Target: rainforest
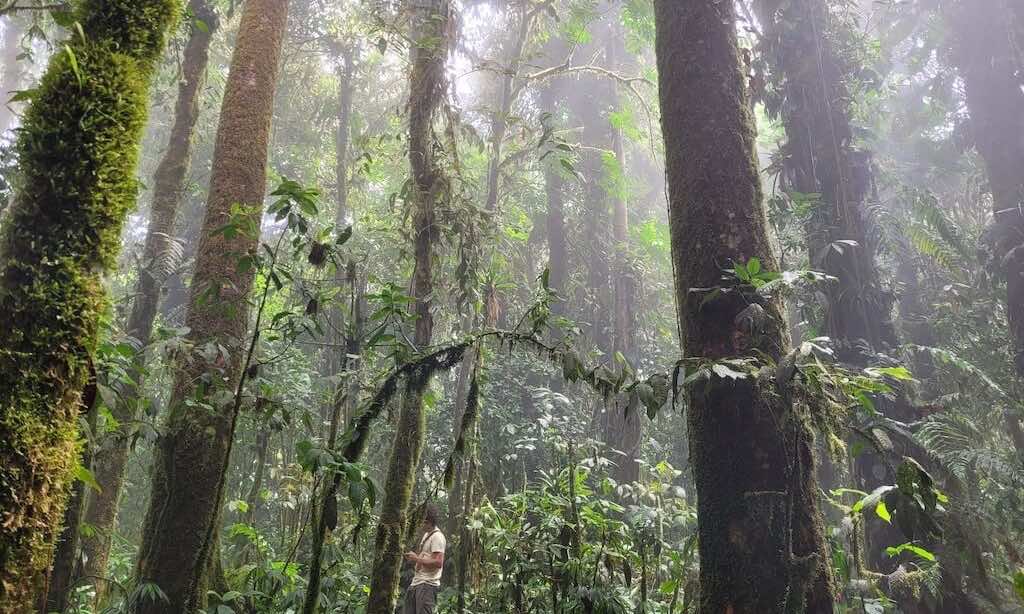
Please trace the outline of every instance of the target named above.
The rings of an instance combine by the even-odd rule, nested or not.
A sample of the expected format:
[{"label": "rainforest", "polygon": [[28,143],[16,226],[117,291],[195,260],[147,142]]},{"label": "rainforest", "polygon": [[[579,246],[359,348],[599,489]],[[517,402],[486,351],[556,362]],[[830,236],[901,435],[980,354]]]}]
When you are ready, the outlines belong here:
[{"label": "rainforest", "polygon": [[1024,0],[0,0],[0,614],[1024,614]]}]

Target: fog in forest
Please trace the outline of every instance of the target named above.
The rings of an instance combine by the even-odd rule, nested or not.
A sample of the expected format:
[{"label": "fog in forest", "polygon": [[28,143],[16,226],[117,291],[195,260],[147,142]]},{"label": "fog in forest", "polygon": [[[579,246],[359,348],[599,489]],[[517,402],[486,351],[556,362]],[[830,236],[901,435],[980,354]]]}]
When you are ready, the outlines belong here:
[{"label": "fog in forest", "polygon": [[0,0],[0,528],[0,614],[820,614],[1010,614],[1024,610],[1024,0]]}]

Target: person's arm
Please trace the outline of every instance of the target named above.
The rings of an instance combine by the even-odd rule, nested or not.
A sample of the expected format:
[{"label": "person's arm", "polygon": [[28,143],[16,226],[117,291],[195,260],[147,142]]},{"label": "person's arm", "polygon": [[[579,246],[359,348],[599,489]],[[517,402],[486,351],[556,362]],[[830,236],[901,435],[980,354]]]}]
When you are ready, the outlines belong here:
[{"label": "person's arm", "polygon": [[405,558],[407,561],[411,562],[424,569],[430,570],[434,570],[442,568],[444,563],[445,549],[445,544],[442,540],[441,543],[434,546],[438,549],[430,554],[419,554],[412,552],[406,553]]},{"label": "person's arm", "polygon": [[425,555],[418,555],[416,558],[416,563],[422,568],[430,570],[434,570],[442,568],[444,563],[444,551],[440,552],[436,552]]}]

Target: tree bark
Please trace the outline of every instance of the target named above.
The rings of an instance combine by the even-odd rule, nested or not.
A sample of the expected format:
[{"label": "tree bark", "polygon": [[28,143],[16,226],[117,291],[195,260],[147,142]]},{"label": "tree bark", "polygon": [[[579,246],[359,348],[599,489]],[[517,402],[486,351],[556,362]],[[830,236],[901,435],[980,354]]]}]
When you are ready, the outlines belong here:
[{"label": "tree bark", "polygon": [[253,227],[259,230],[266,184],[266,171],[274,97],[287,18],[288,0],[250,0],[245,4],[224,96],[214,152],[208,204],[199,245],[187,319],[189,338],[195,345],[218,344],[228,350],[226,359],[215,365],[196,357],[181,366],[175,380],[167,423],[155,453],[152,494],[146,517],[136,573],[138,581],[158,584],[169,601],[145,600],[130,605],[135,614],[173,614],[202,608],[206,598],[207,567],[215,541],[223,497],[225,474],[237,420],[237,406],[224,396],[234,397],[244,382],[241,370],[249,321],[248,297],[254,282],[255,270],[239,271],[237,259],[258,249],[259,233],[241,231],[231,238],[217,231],[227,223],[238,206],[243,207]]},{"label": "tree bark", "polygon": [[[435,202],[439,191],[445,189],[443,177],[434,155],[434,118],[443,98],[446,60],[450,43],[448,29],[451,17],[449,0],[413,0],[408,4],[412,13],[411,71],[409,79],[409,155],[413,181],[414,269],[410,283],[416,317],[414,342],[420,351],[430,344],[433,333],[432,301],[433,287],[433,255],[436,233]],[[423,394],[429,378],[412,376],[406,385],[392,449],[376,539],[376,553],[366,614],[391,614],[394,610],[409,507],[423,445],[425,418],[423,410]]]},{"label": "tree bark", "polygon": [[[137,416],[145,373],[146,347],[150,340],[164,281],[170,271],[169,250],[191,156],[193,131],[198,116],[201,84],[207,67],[211,40],[218,23],[216,15],[205,0],[190,0],[188,7],[193,16],[204,21],[206,29],[192,25],[182,60],[178,97],[168,145],[154,176],[151,214],[133,304],[127,323],[128,334],[136,340],[140,349],[135,356],[130,372],[132,382],[122,387],[119,404],[109,409],[120,427],[103,438],[95,457],[95,476],[101,490],[92,494],[87,505],[85,522],[94,527],[92,534],[83,538],[84,561],[81,575],[97,579],[105,577],[129,453],[131,424]],[[102,601],[106,588],[106,582],[97,582],[97,600]]]},{"label": "tree bark", "polygon": [[[734,6],[731,2],[655,0],[656,44],[669,193],[669,214],[682,344],[688,358],[709,361],[766,355],[777,361],[789,347],[782,302],[759,297],[756,293],[734,292],[714,298],[711,305],[702,304],[707,296],[698,289],[722,286],[722,268],[757,257],[767,270],[778,270],[769,239],[755,154],[755,138],[736,38]],[[691,460],[697,489],[700,566],[700,611],[708,614],[786,611],[833,612],[834,589],[818,501],[813,444],[805,408],[792,403],[781,390],[773,394],[762,389],[775,379],[768,375],[769,382],[754,382],[753,377],[732,381],[714,378],[690,388],[688,415]],[[751,300],[763,314],[755,328],[741,330],[735,317],[750,309]]]},{"label": "tree bark", "polygon": [[137,184],[134,176],[146,113],[150,79],[179,6],[174,0],[92,0],[82,3],[75,17],[87,36],[68,39],[66,49],[54,56],[24,117],[17,143],[23,187],[5,221],[0,242],[0,308],[5,324],[0,330],[0,612],[30,612],[33,598],[51,562],[77,454],[77,423],[84,388],[89,382],[100,317],[106,306],[101,276],[115,264],[123,221],[135,203]]}]

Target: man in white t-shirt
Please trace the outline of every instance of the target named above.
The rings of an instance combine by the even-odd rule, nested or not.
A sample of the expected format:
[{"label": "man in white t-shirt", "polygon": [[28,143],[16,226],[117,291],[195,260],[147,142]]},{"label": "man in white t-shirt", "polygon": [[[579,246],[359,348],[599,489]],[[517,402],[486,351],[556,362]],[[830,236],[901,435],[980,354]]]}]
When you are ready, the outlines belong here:
[{"label": "man in white t-shirt", "polygon": [[422,534],[417,552],[408,552],[404,555],[406,560],[414,564],[414,575],[410,586],[405,595],[402,614],[433,614],[442,575],[446,545],[446,538],[438,528],[438,509],[432,504],[426,504],[421,529]]}]

